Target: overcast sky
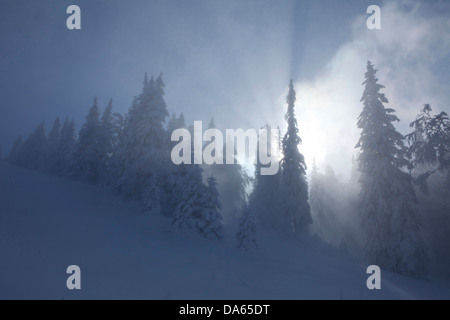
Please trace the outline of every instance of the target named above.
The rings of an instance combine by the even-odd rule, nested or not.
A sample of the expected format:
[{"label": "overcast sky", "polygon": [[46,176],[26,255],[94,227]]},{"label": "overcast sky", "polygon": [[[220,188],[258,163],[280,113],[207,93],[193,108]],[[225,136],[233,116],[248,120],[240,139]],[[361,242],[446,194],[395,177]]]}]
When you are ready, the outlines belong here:
[{"label": "overcast sky", "polygon": [[[140,93],[145,71],[156,76],[162,71],[166,87],[166,101],[170,112],[184,112],[189,123],[214,117],[219,128],[258,128],[266,123],[284,126],[285,97],[289,80],[293,78],[297,92],[297,114],[303,143],[301,149],[310,164],[314,157],[322,167],[329,162],[339,174],[346,175],[358,136],[356,119],[363,106],[360,102],[364,70],[367,60],[372,60],[379,72],[380,82],[386,86],[385,93],[402,121],[398,126],[403,133],[424,103],[431,103],[436,110],[449,110],[450,56],[450,1],[354,1],[248,0],[230,1],[182,0],[178,1],[130,0],[72,0],[0,0],[0,142],[6,154],[18,133],[26,136],[43,120],[49,128],[56,116],[73,118],[79,129],[95,95],[102,109],[112,97],[115,112],[126,113],[134,97]],[[67,30],[66,25],[66,9],[71,3],[81,7],[81,30]],[[366,26],[366,8],[373,3],[381,7],[381,30],[368,30]]]}]

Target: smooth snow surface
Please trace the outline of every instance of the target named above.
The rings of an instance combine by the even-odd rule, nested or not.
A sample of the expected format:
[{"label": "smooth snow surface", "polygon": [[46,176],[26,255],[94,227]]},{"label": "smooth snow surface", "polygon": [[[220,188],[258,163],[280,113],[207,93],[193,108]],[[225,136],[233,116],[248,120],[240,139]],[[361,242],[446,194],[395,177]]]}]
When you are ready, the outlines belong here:
[{"label": "smooth snow surface", "polygon": [[[15,167],[0,161],[0,299],[291,299],[450,299],[450,289],[440,285],[382,272],[381,290],[371,291],[366,288],[366,268],[335,249],[315,239],[289,239],[277,237],[268,232],[258,230],[259,249],[251,253],[236,248],[235,229],[225,225],[225,237],[221,242],[189,237],[171,232],[170,219],[157,215],[141,215],[137,206],[125,202],[107,190],[89,184],[62,179],[41,173]],[[81,269],[81,290],[69,291],[66,286],[68,265],[78,265]]]}]

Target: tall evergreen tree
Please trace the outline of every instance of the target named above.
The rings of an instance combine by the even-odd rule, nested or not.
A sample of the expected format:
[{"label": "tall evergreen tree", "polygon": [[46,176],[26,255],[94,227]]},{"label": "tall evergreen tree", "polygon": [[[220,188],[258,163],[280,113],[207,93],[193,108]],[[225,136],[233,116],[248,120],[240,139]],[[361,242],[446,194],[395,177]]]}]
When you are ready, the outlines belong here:
[{"label": "tall evergreen tree", "polygon": [[79,133],[77,145],[74,155],[74,174],[75,178],[82,179],[93,182],[97,182],[100,174],[100,166],[102,155],[99,146],[100,131],[99,110],[97,103],[97,98],[94,98],[93,106],[90,108],[84,124]]},{"label": "tall evergreen tree", "polygon": [[178,117],[177,117],[175,112],[173,112],[169,120],[168,121],[167,129],[168,137],[168,141],[170,141],[170,138],[173,131],[179,128],[179,121]]},{"label": "tall evergreen tree", "polygon": [[[155,93],[154,100],[152,104],[151,112],[150,117],[153,120],[152,125],[152,129],[154,133],[154,144],[156,148],[161,150],[165,148],[166,140],[165,141],[166,132],[164,124],[169,115],[164,97],[165,93],[165,84],[162,77],[161,73],[157,78],[155,82]],[[180,118],[185,118],[181,113]],[[165,162],[166,158],[161,160]]]},{"label": "tall evergreen tree", "polygon": [[[237,150],[235,149],[232,156],[234,160],[232,164],[221,164],[203,165],[206,177],[212,175],[217,178],[219,194],[221,195],[222,203],[222,214],[226,223],[237,223],[242,213],[242,204],[247,201],[247,192],[246,188],[250,184],[251,180],[246,171],[237,159]],[[223,158],[227,156],[226,144],[222,140],[221,143],[216,144],[216,147],[212,155],[216,157],[216,152],[222,153]],[[208,129],[215,129],[217,128],[213,117],[208,125]],[[218,152],[218,145],[223,145],[223,149]]]},{"label": "tall evergreen tree", "polygon": [[220,212],[221,204],[215,178],[210,176],[207,180],[208,186],[204,185],[202,179],[202,170],[199,165],[192,164],[190,165],[181,165],[184,171],[181,177],[184,183],[184,188],[181,200],[175,212],[172,222],[174,229],[189,233],[199,234],[204,237],[213,240],[218,240],[222,238],[222,216]]},{"label": "tall evergreen tree", "polygon": [[205,195],[205,205],[203,216],[204,222],[204,226],[201,232],[205,237],[214,240],[218,240],[222,238],[222,216],[221,212],[222,206],[219,193],[217,189],[217,184],[216,180],[213,176],[207,177],[207,185]]},{"label": "tall evergreen tree", "polygon": [[[217,187],[216,179],[212,177],[207,179],[207,187],[203,182],[203,170],[201,166],[197,164],[183,164],[176,166],[177,170],[173,173],[172,178],[174,180],[171,185],[180,193],[174,197],[173,202],[166,203],[171,207],[175,202],[177,206],[172,214],[172,224],[175,230],[179,230],[183,232],[199,234],[210,239],[220,239],[222,236],[222,225],[221,204]],[[191,144],[191,163],[194,159],[193,144]],[[187,130],[193,130],[193,126]]]},{"label": "tall evergreen tree", "polygon": [[172,113],[171,117],[168,122],[167,129],[167,143],[170,148],[170,152],[177,143],[178,142],[172,142],[171,139],[172,133],[177,129],[181,129],[186,128],[185,120],[184,118],[184,114],[182,113],[177,117],[175,113]]},{"label": "tall evergreen tree", "polygon": [[118,140],[123,126],[123,118],[120,114],[112,112],[112,98],[105,108],[101,117],[99,126],[98,143],[98,148],[100,163],[99,167],[100,173],[100,180],[101,184],[110,185],[114,182],[114,174],[111,173],[115,169],[113,155],[118,144]]},{"label": "tall evergreen tree", "polygon": [[364,83],[365,89],[361,100],[364,106],[357,123],[358,128],[362,129],[361,136],[356,146],[361,152],[358,159],[358,166],[361,173],[359,181],[361,186],[360,201],[360,210],[367,239],[365,248],[368,261],[381,267],[401,274],[418,277],[423,274],[425,253],[420,233],[420,226],[416,210],[416,198],[411,177],[405,170],[409,166],[403,137],[395,128],[392,122],[400,120],[393,114],[396,110],[385,108],[384,103],[389,103],[384,94],[379,91],[385,87],[378,83],[375,69],[369,60]]},{"label": "tall evergreen tree", "polygon": [[165,119],[169,116],[164,99],[164,83],[160,74],[156,81],[145,76],[142,93],[134,99],[133,103],[126,117],[116,155],[119,159],[115,160],[118,172],[118,176],[116,186],[126,199],[142,201],[144,211],[155,211],[159,206],[161,192],[154,188],[160,189],[165,164],[169,161],[166,142],[167,142],[164,126]]},{"label": "tall evergreen tree", "polygon": [[294,232],[303,230],[312,222],[310,206],[308,202],[308,185],[306,179],[306,166],[304,157],[299,151],[298,147],[301,142],[301,139],[298,134],[298,130],[297,121],[295,115],[295,109],[296,93],[294,89],[292,79],[289,85],[289,92],[286,99],[288,106],[287,112],[285,116],[288,126],[287,131],[282,141],[283,153],[283,158],[281,164],[282,171],[281,182],[281,189],[283,200],[283,208],[282,212],[284,213],[285,228]]},{"label": "tall evergreen tree", "polygon": [[99,144],[99,149],[104,156],[112,153],[115,143],[116,129],[114,123],[114,118],[112,110],[112,98],[109,102],[105,108],[101,117],[99,127],[99,138],[98,136]]},{"label": "tall evergreen tree", "polygon": [[426,171],[418,176],[414,182],[419,185],[424,194],[428,192],[427,180],[430,176],[438,171],[447,173],[447,178],[444,185],[450,190],[450,119],[446,111],[435,115],[431,115],[432,109],[429,104],[425,104],[416,119],[409,125],[414,128],[414,131],[406,136],[411,145],[409,150],[413,158],[414,166],[428,167]]},{"label": "tall evergreen tree", "polygon": [[[165,179],[162,190],[161,200],[164,204],[161,208],[162,214],[169,217],[173,217],[178,206],[182,199],[185,181],[184,179],[186,172],[184,165],[176,165],[171,162],[173,161],[168,161],[167,166],[168,172]],[[172,132],[177,129],[186,128],[183,112],[177,117],[174,112],[167,126],[168,144],[166,145],[170,146],[170,151],[177,142],[172,142],[170,139]]]},{"label": "tall evergreen tree", "polygon": [[237,243],[238,248],[246,250],[254,250],[258,248],[257,237],[256,239],[257,228],[254,216],[248,206],[244,203],[242,215],[240,219],[239,228],[238,232],[236,233]]},{"label": "tall evergreen tree", "polygon": [[179,181],[183,186],[183,190],[177,207],[173,215],[172,224],[175,229],[191,232],[193,231],[200,232],[202,231],[204,222],[202,218],[204,209],[204,201],[206,188],[202,180],[202,170],[199,165],[195,164],[186,165],[181,163],[180,167],[182,171],[178,176]]},{"label": "tall evergreen tree", "polygon": [[[255,177],[253,181],[253,190],[250,196],[248,205],[249,209],[261,225],[269,228],[280,229],[284,223],[280,218],[280,207],[282,206],[280,186],[281,171],[280,170],[274,175],[261,175],[261,167],[263,166],[260,161],[259,156],[260,142],[258,142],[255,169]],[[263,127],[269,136],[267,137],[268,145],[262,149],[266,150],[271,150],[269,143],[273,143],[275,139],[271,135],[271,128],[268,124]]]}]

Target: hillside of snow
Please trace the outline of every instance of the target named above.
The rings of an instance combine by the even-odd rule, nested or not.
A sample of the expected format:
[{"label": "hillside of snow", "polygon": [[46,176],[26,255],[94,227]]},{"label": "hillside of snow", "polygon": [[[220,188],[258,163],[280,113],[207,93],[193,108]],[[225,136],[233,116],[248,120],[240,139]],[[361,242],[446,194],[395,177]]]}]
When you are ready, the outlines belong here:
[{"label": "hillside of snow", "polygon": [[[235,228],[227,225],[225,238],[219,242],[173,234],[169,220],[162,216],[141,214],[137,206],[124,202],[110,191],[86,183],[68,180],[12,166],[0,161],[0,299],[290,299],[450,299],[450,289],[439,284],[416,280],[382,271],[381,290],[368,290],[366,286],[366,267],[316,239],[286,239],[260,230],[258,237],[260,248],[254,252],[241,251],[235,247]],[[78,265],[81,269],[81,290],[68,290],[66,268],[71,265]]]}]

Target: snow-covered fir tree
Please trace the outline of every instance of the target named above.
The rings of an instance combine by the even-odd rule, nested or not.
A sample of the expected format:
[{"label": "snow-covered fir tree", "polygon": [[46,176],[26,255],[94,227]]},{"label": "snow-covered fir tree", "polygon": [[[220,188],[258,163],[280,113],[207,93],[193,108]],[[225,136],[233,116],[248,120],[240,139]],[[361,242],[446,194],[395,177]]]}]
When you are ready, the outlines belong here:
[{"label": "snow-covered fir tree", "polygon": [[164,204],[162,208],[162,214],[168,217],[174,218],[177,211],[178,206],[184,200],[185,185],[189,183],[189,179],[188,170],[185,164],[181,164],[179,165],[173,165],[172,169],[167,176],[163,190],[166,191],[161,194],[161,199]]},{"label": "snow-covered fir tree", "polygon": [[170,149],[171,152],[172,148],[179,142],[173,141],[171,141],[171,137],[173,132],[178,129],[186,129],[184,114],[182,113],[178,116],[174,113],[172,113],[171,117],[168,122],[166,132],[167,130],[167,145]]},{"label": "snow-covered fir tree", "polygon": [[[173,164],[172,161],[168,161],[167,165],[167,174],[162,188],[161,201],[165,205],[161,207],[162,211],[162,214],[169,217],[173,217],[177,207],[181,201],[184,188],[186,171],[184,167],[184,164],[178,165]],[[177,143],[170,140],[171,135],[174,130],[179,129],[186,128],[183,112],[177,117],[175,113],[173,113],[171,118],[168,123],[167,129],[168,141],[168,147],[169,145],[171,150]]]},{"label": "snow-covered fir tree", "polygon": [[112,158],[123,126],[123,118],[120,114],[112,112],[112,100],[111,98],[104,110],[100,120],[98,142],[98,149],[101,157],[99,171],[100,169],[100,184],[110,185],[113,184],[114,175],[110,173],[114,168],[111,158]]},{"label": "snow-covered fir tree", "polygon": [[173,216],[172,223],[174,229],[189,233],[196,232],[202,234],[202,231],[206,223],[203,217],[205,209],[205,197],[206,187],[203,183],[202,178],[202,170],[199,165],[195,164],[188,165],[180,164],[181,171],[178,177],[184,184],[184,185],[181,197]]},{"label": "snow-covered fir tree", "polygon": [[282,141],[283,157],[281,164],[282,173],[281,178],[281,186],[282,206],[281,210],[284,229],[294,232],[304,230],[308,225],[312,223],[311,212],[310,206],[308,202],[308,185],[306,179],[306,166],[304,157],[298,149],[301,139],[298,134],[298,127],[295,115],[295,109],[296,93],[294,89],[292,79],[289,85],[289,92],[286,100],[288,107],[285,117],[288,125],[287,131]]},{"label": "snow-covered fir tree", "polygon": [[150,79],[145,75],[142,92],[134,101],[125,119],[124,127],[120,136],[114,162],[117,175],[116,186],[125,199],[141,201],[143,210],[154,212],[160,209],[160,190],[161,180],[165,175],[165,164],[170,161],[164,124],[165,119],[169,116],[164,99],[164,84],[161,74],[156,80]]},{"label": "snow-covered fir tree", "polygon": [[414,131],[406,136],[411,145],[409,151],[413,158],[414,165],[422,168],[428,165],[428,169],[417,177],[415,181],[424,193],[428,192],[427,180],[430,176],[439,171],[448,173],[444,186],[450,190],[450,119],[446,111],[435,115],[431,115],[432,109],[429,104],[425,104],[416,119],[409,125],[414,128]]},{"label": "snow-covered fir tree", "polygon": [[400,120],[393,114],[394,110],[384,106],[388,101],[380,90],[385,87],[377,82],[376,71],[372,63],[368,61],[364,84],[364,92],[361,100],[364,106],[357,123],[358,128],[362,129],[361,136],[356,146],[361,152],[358,159],[358,166],[361,173],[359,181],[361,185],[360,202],[359,208],[362,216],[363,225],[367,239],[365,251],[368,262],[379,266],[384,269],[410,276],[419,277],[423,275],[425,254],[423,242],[420,233],[420,226],[416,209],[416,198],[411,177],[406,170],[410,164],[407,158],[406,149],[403,136],[395,128],[392,122]]},{"label": "snow-covered fir tree", "polygon": [[434,266],[432,271],[449,278],[450,272],[450,214],[450,170],[450,120],[446,112],[441,112],[433,115],[431,105],[425,104],[416,119],[409,125],[415,130],[406,136],[411,145],[409,150],[414,166],[413,171],[414,181],[419,187],[422,192],[418,193],[419,201],[419,213],[422,219],[424,239],[429,250],[429,257]]},{"label": "snow-covered fir tree", "polygon": [[[171,116],[169,120],[167,125],[167,129],[168,141],[171,141],[171,136],[174,130],[182,128],[185,128],[185,124],[184,115],[182,112],[177,118],[175,111]],[[172,145],[174,145],[178,142],[173,142]]]},{"label": "snow-covered fir tree", "polygon": [[222,216],[221,212],[222,206],[219,193],[217,189],[217,184],[216,180],[213,176],[209,176],[207,180],[207,185],[205,193],[204,206],[204,214],[203,212],[204,225],[201,230],[201,234],[207,238],[214,240],[218,240],[222,238]]},{"label": "snow-covered fir tree", "polygon": [[[201,166],[197,164],[187,164],[183,163],[177,166],[177,170],[172,173],[171,178],[174,182],[170,183],[179,194],[175,196],[172,202],[166,203],[170,206],[176,205],[175,211],[172,215],[172,224],[175,230],[179,230],[183,232],[198,234],[210,239],[220,239],[222,236],[222,216],[221,212],[222,206],[219,196],[216,179],[212,176],[207,179],[207,186],[203,181],[203,170]],[[191,144],[191,163],[194,159],[193,144]],[[190,126],[189,130],[194,129]]]},{"label": "snow-covered fir tree", "polygon": [[[246,171],[237,159],[237,152],[235,148],[232,155],[234,160],[232,164],[221,164],[203,165],[205,176],[213,175],[217,178],[218,188],[222,201],[222,214],[226,223],[237,223],[242,213],[242,205],[247,199],[247,187],[251,181],[251,180]],[[219,158],[227,157],[226,145],[223,140],[215,144],[215,148],[211,156],[216,156],[217,151],[219,154]],[[215,129],[217,128],[213,117],[208,124],[208,129]]]},{"label": "snow-covered fir tree", "polygon": [[237,231],[236,236],[238,249],[239,248],[246,250],[254,250],[258,248],[257,235],[257,228],[254,216],[249,208],[247,204],[243,204],[243,211],[240,220],[238,233]]},{"label": "snow-covered fir tree", "polygon": [[[242,166],[236,159],[237,153],[234,149],[234,164],[214,164],[210,166],[210,172],[217,178],[218,184],[218,188],[222,201],[222,215],[227,223],[237,222],[242,212],[242,203],[247,200],[247,193],[246,189],[250,182],[250,179],[247,173]],[[224,144],[223,155],[226,156],[226,147]],[[214,125],[213,121],[210,125]]]},{"label": "snow-covered fir tree", "polygon": [[170,136],[175,129],[177,129],[178,118],[177,117],[175,112],[173,112],[168,121],[167,127],[167,131],[170,141]]},{"label": "snow-covered fir tree", "polygon": [[78,179],[83,179],[92,182],[97,182],[100,174],[100,166],[102,155],[99,149],[100,126],[99,117],[99,110],[97,102],[97,98],[94,98],[93,106],[90,108],[84,124],[79,133],[77,145],[74,155],[74,177]]},{"label": "snow-covered fir tree", "polygon": [[[102,116],[100,120],[99,128],[98,141],[98,148],[103,156],[105,157],[112,154],[114,148],[116,143],[117,133],[118,127],[117,129],[114,122],[114,118],[112,110],[112,100],[111,98],[104,110]],[[102,163],[104,160],[102,158]]]},{"label": "snow-covered fir tree", "polygon": [[[261,175],[261,169],[262,165],[259,159],[259,154],[260,142],[258,142],[255,169],[255,177],[253,181],[253,190],[249,197],[249,201],[248,205],[250,210],[254,213],[255,217],[262,226],[276,229],[280,229],[283,223],[280,217],[281,198],[280,195],[280,187],[281,169],[274,175]],[[267,150],[271,150],[269,143],[274,140],[271,136],[271,128],[268,124],[261,129],[265,129],[269,137],[267,137],[268,145],[263,149]]]},{"label": "snow-covered fir tree", "polygon": [[166,119],[169,115],[164,97],[165,91],[164,92],[165,85],[162,78],[162,73],[155,79],[154,92],[150,94],[149,109],[145,109],[145,116],[148,121],[149,136],[146,138],[151,138],[151,142],[148,144],[149,152],[147,156],[152,167],[147,176],[147,182],[144,188],[143,197],[141,200],[143,212],[160,213],[164,204],[162,195],[169,170],[170,154],[166,138],[167,134],[165,127],[165,123]]}]

